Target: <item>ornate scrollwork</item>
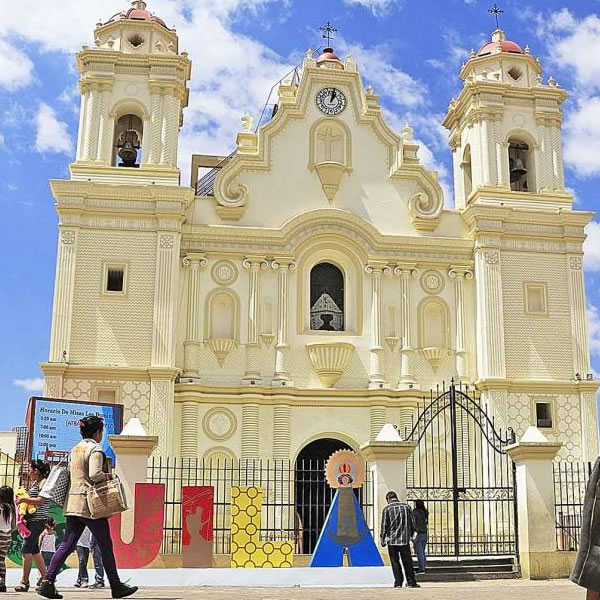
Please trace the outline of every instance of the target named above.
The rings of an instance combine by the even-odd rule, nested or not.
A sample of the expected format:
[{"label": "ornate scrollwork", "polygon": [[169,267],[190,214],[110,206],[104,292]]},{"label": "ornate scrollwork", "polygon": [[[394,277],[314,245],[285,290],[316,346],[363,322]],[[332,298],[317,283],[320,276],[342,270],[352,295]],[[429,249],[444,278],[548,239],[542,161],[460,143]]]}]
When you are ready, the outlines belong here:
[{"label": "ornate scrollwork", "polygon": [[408,205],[408,210],[416,229],[426,231],[433,231],[437,226],[443,207],[443,198],[440,196],[435,196],[423,192],[419,192],[410,199]]}]

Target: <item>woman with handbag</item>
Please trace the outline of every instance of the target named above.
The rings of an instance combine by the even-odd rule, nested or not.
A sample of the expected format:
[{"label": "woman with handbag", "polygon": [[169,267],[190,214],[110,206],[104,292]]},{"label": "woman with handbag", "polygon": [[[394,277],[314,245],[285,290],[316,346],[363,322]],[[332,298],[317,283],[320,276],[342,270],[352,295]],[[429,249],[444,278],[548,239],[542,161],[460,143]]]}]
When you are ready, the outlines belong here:
[{"label": "woman with handbag", "polygon": [[24,515],[25,524],[30,533],[24,540],[22,546],[23,570],[20,584],[14,589],[18,592],[27,592],[31,586],[29,580],[32,564],[34,560],[40,574],[40,580],[46,573],[46,568],[39,544],[39,538],[49,518],[49,504],[48,500],[40,496],[46,479],[50,471],[50,465],[40,460],[34,460],[30,462],[29,478],[31,485],[26,496],[18,496],[15,502],[19,505],[23,503],[35,507],[35,511]]},{"label": "woman with handbag", "polygon": [[106,457],[100,445],[103,433],[104,423],[100,416],[87,416],[79,422],[80,432],[83,439],[71,451],[69,466],[70,482],[68,495],[63,511],[66,517],[65,537],[54,556],[38,591],[41,596],[52,599],[61,599],[62,595],[56,591],[55,580],[60,568],[75,548],[80,537],[86,526],[90,529],[101,551],[106,574],[110,584],[113,598],[124,598],[136,592],[138,588],[121,582],[117,570],[109,528],[108,517],[93,518],[88,503],[88,495],[104,482],[108,482],[111,478]]}]

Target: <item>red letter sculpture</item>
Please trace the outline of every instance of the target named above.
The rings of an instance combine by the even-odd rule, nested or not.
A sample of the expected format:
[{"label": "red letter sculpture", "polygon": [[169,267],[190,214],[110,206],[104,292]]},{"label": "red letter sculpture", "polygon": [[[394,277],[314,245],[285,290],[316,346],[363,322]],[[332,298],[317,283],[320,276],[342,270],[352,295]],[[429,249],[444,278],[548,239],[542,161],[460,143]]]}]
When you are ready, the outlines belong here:
[{"label": "red letter sculpture", "polygon": [[214,487],[210,486],[182,486],[182,566],[186,568],[212,567],[213,514]]},{"label": "red letter sculpture", "polygon": [[132,541],[126,544],[122,541],[121,532],[121,513],[115,515],[109,519],[115,557],[118,568],[141,568],[150,564],[158,555],[163,537],[164,507],[165,484],[135,483],[134,521],[134,533]]}]

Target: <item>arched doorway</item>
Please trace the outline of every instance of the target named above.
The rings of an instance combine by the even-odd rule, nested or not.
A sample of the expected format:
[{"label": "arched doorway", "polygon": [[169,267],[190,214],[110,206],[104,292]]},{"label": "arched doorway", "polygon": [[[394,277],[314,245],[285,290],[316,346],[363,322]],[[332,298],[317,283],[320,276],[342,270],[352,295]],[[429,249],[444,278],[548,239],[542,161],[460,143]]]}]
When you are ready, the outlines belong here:
[{"label": "arched doorway", "polygon": [[339,450],[353,450],[348,444],[335,438],[321,438],[307,444],[298,454],[295,465],[295,508],[298,536],[297,551],[304,554],[312,554],[335,493],[326,482],[324,470],[328,458],[335,452]]}]

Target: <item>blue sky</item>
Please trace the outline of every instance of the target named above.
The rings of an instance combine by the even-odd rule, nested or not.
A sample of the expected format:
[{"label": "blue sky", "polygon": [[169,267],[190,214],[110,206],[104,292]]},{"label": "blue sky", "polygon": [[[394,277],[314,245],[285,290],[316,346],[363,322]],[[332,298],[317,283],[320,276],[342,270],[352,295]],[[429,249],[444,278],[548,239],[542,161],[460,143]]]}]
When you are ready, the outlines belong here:
[{"label": "blue sky", "polygon": [[[259,0],[150,0],[148,8],[179,30],[181,50],[187,50],[193,62],[190,106],[186,111],[180,146],[180,167],[187,182],[191,153],[230,153],[244,113],[259,116],[271,86],[302,58],[306,49],[320,44],[319,26],[329,19],[339,30],[334,46],[340,54],[354,53],[364,79],[380,94],[389,122],[398,130],[408,121],[422,145],[421,158],[429,166],[439,171],[451,205],[451,166],[444,132],[439,125],[450,99],[460,91],[459,68],[471,48],[479,49],[496,25],[488,11],[491,0]],[[76,137],[79,108],[74,54],[84,43],[93,44],[93,25],[128,6],[128,0],[48,0],[31,11],[15,0],[0,0],[0,159],[0,239],[4,240],[0,260],[3,283],[0,289],[1,360],[0,365],[0,430],[22,424],[28,396],[40,392],[38,363],[47,359],[56,249],[56,217],[47,180],[67,177]],[[600,0],[504,0],[501,24],[511,38],[541,58],[546,77],[552,75],[572,94],[565,108],[565,152],[568,186],[576,196],[577,208],[600,211]],[[585,263],[594,369],[600,373],[600,224],[597,220],[589,227]]]}]

